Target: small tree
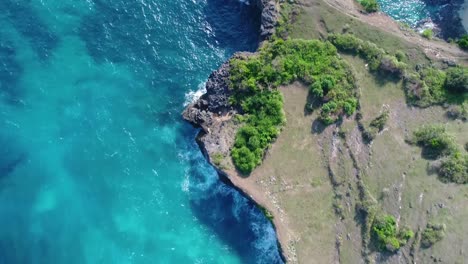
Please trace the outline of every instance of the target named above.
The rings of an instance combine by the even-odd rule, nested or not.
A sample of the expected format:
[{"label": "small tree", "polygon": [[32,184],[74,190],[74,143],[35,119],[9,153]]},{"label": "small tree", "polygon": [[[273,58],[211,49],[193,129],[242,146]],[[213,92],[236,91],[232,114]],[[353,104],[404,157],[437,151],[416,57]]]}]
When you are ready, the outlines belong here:
[{"label": "small tree", "polygon": [[428,223],[425,230],[423,231],[421,239],[421,245],[425,248],[431,247],[433,245],[437,242],[443,239],[444,235],[445,226],[440,224],[434,224]]},{"label": "small tree", "polygon": [[458,44],[460,48],[467,50],[468,50],[468,34],[463,35],[457,42],[457,44]]},{"label": "small tree", "polygon": [[445,83],[445,87],[448,91],[453,92],[459,93],[468,92],[468,68],[456,67],[452,67],[454,68],[450,68],[447,72],[447,75]]},{"label": "small tree", "polygon": [[360,2],[366,12],[370,13],[377,12],[379,10],[379,6],[377,1],[375,0],[363,0]]},{"label": "small tree", "polygon": [[432,39],[433,35],[433,30],[431,29],[425,29],[424,31],[423,29],[422,35],[423,37],[428,39]]}]

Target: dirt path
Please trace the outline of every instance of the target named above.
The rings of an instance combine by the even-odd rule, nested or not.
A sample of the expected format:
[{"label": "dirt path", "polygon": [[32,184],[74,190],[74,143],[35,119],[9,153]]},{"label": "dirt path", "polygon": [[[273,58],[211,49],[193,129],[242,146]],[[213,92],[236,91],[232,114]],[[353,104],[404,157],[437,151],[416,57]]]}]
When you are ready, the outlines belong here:
[{"label": "dirt path", "polygon": [[[448,43],[442,40],[432,39],[434,40],[428,40],[422,37],[418,34],[410,30],[404,30],[400,29],[400,25],[395,21],[385,14],[381,12],[370,14],[365,14],[361,13],[355,0],[322,0],[331,7],[344,14],[359,20],[367,24],[377,27],[386,32],[401,38],[410,43],[415,44],[422,48],[428,57],[436,59],[456,61],[463,64],[468,65],[468,53],[460,49],[456,46]],[[304,5],[308,5],[317,0],[302,0]]]}]

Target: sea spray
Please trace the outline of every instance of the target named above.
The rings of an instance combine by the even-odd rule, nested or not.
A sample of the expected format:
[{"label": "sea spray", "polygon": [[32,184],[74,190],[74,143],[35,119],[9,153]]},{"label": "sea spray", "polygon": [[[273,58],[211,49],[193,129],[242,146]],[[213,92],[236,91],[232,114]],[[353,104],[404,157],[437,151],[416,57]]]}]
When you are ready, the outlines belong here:
[{"label": "sea spray", "polygon": [[204,82],[199,85],[198,86],[197,90],[189,90],[185,95],[185,100],[183,106],[185,107],[194,102],[198,100],[202,95],[206,93],[206,87],[205,89],[206,82]]}]

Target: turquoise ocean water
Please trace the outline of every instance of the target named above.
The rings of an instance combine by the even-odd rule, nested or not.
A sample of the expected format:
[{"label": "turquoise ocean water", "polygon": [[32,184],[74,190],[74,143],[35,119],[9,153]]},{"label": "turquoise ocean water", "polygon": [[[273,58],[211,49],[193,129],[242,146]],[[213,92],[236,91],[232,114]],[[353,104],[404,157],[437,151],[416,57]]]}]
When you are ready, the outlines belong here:
[{"label": "turquoise ocean water", "polygon": [[235,51],[256,49],[259,15],[248,6],[236,0],[0,0],[0,29],[0,263],[274,263],[281,263],[274,231],[271,225],[253,204],[230,187],[220,182],[214,170],[207,164],[195,143],[194,138],[198,130],[183,122],[180,113],[192,93],[202,86],[208,75]]},{"label": "turquoise ocean water", "polygon": [[386,0],[377,0],[379,4],[382,11],[387,14],[391,17],[396,20],[407,24],[412,27],[416,27],[422,22],[420,21],[426,20],[432,17],[436,17],[443,6],[439,5],[428,5],[425,1],[421,0],[406,0],[402,1]]}]

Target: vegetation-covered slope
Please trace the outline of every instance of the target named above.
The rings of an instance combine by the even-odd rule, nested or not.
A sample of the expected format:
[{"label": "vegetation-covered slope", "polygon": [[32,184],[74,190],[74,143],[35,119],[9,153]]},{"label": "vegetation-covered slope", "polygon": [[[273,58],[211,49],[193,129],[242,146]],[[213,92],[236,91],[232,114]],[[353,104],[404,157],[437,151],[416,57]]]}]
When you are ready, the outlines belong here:
[{"label": "vegetation-covered slope", "polygon": [[[468,187],[465,183],[467,130],[466,115],[467,104],[465,59],[457,62],[437,59],[431,49],[423,50],[417,45],[388,32],[372,26],[339,11],[341,7],[328,5],[331,1],[304,0],[295,4],[283,4],[281,20],[274,39],[264,44],[256,54],[237,58],[230,61],[230,103],[239,110],[233,120],[237,129],[230,153],[216,156],[216,165],[229,175],[230,180],[264,207],[265,211],[275,224],[284,253],[290,262],[309,263],[358,263],[363,261],[385,263],[441,262],[456,263],[468,258],[468,244],[463,238],[468,236],[467,216]],[[428,138],[422,127],[433,124],[444,128]],[[435,157],[426,156],[428,147],[439,152]],[[232,166],[231,159],[237,170],[247,175],[238,175]],[[445,56],[452,58],[458,51]]]}]

